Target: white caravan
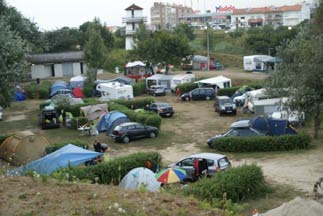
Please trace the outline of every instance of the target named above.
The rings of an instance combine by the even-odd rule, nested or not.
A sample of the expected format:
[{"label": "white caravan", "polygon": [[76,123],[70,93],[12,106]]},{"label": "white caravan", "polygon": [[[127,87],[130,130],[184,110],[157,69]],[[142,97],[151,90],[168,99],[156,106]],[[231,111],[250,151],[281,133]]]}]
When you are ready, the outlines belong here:
[{"label": "white caravan", "polygon": [[175,75],[172,77],[171,84],[171,90],[175,91],[176,86],[181,84],[194,82],[195,80],[195,74],[177,74],[179,75]]},{"label": "white caravan", "polygon": [[133,89],[131,85],[127,85],[117,82],[112,82],[108,83],[102,83],[97,85],[96,90],[100,92],[101,93],[101,97],[98,99],[101,101],[108,101],[116,99],[129,99],[127,100],[133,99]]}]

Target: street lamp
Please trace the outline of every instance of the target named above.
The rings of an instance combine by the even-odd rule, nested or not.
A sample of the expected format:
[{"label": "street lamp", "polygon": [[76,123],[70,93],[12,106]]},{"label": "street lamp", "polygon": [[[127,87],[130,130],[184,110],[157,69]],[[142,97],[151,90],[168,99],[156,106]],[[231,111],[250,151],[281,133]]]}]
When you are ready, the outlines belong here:
[{"label": "street lamp", "polygon": [[208,27],[206,24],[205,30],[206,28],[207,42],[207,69],[209,72],[210,68],[210,61],[209,46],[209,36],[208,31]]}]

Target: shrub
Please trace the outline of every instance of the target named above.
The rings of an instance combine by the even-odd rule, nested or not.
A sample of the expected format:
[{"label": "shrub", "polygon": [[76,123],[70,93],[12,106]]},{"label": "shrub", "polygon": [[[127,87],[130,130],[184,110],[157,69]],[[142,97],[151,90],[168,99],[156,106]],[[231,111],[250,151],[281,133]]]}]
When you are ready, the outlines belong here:
[{"label": "shrub", "polygon": [[137,153],[124,157],[117,158],[112,160],[108,162],[103,162],[93,166],[79,167],[74,167],[59,171],[67,174],[64,176],[69,176],[68,180],[72,180],[76,178],[80,180],[88,180],[94,183],[94,182],[102,184],[109,184],[111,183],[118,184],[125,175],[131,170],[138,167],[145,167],[146,161],[151,161],[151,168],[154,172],[160,166],[160,162],[161,158],[160,154],[155,152],[149,152],[145,153]]},{"label": "shrub", "polygon": [[73,119],[72,117],[71,127],[74,129],[76,129],[81,126],[87,123],[88,121],[88,119],[84,117],[74,117]]},{"label": "shrub", "polygon": [[185,83],[183,84],[177,85],[177,88],[179,88],[181,93],[183,94],[184,93],[190,92],[192,90],[196,88],[198,88],[198,84],[196,83]]},{"label": "shrub", "polygon": [[88,149],[88,146],[86,142],[78,140],[73,140],[71,141],[65,141],[49,145],[50,146],[47,146],[45,150],[46,154],[49,154],[69,144],[73,144],[73,145],[81,147],[85,149]]},{"label": "shrub", "polygon": [[80,108],[86,106],[91,105],[98,104],[98,102],[94,100],[89,100],[89,103],[78,104],[72,105],[67,105],[59,108],[66,110],[64,111],[69,112],[71,112],[73,116],[73,117],[77,117],[81,116]]},{"label": "shrub", "polygon": [[138,96],[142,95],[146,93],[146,84],[144,80],[140,81],[139,81],[133,85],[133,92],[134,96]]},{"label": "shrub", "polygon": [[237,87],[225,88],[219,89],[218,94],[220,96],[227,96],[231,97],[241,86],[235,86]]},{"label": "shrub", "polygon": [[[159,129],[161,124],[161,119],[159,115],[154,113],[147,112],[137,113],[132,110],[127,108],[128,107],[117,103],[119,101],[109,102],[109,111],[113,111],[114,110],[119,111],[127,115],[130,120],[130,121],[137,122],[144,124],[145,124],[156,127]],[[144,103],[138,103],[141,104],[146,104]]]},{"label": "shrub", "polygon": [[296,135],[271,136],[247,137],[243,138],[235,137],[231,137],[218,139],[214,140],[210,147],[216,149],[220,151],[229,152],[256,152],[279,151],[285,151],[297,149],[307,149],[310,144],[310,136],[303,134]]},{"label": "shrub", "polygon": [[154,102],[154,99],[151,97],[145,97],[147,98],[131,100],[130,101],[126,100],[118,99],[120,100],[113,100],[113,102],[114,102],[121,105],[125,106],[129,109],[134,109],[145,108],[146,105]]},{"label": "shrub", "polygon": [[35,83],[30,83],[30,84],[26,86],[25,90],[25,94],[28,99],[33,99],[37,97],[37,84]]},{"label": "shrub", "polygon": [[197,182],[184,190],[184,194],[189,195],[193,195],[198,198],[202,200],[206,200],[216,205],[225,198],[234,202],[239,202],[251,198],[257,197],[265,192],[266,188],[263,174],[261,168],[255,165],[242,165],[242,166],[230,169],[224,172],[218,172],[215,177],[209,178],[204,178]]}]

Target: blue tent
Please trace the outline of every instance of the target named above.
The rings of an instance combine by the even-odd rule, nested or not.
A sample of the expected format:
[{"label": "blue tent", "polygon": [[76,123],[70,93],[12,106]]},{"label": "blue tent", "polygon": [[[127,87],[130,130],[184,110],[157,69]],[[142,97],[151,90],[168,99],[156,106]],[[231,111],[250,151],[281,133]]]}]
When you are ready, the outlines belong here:
[{"label": "blue tent", "polygon": [[253,128],[262,132],[266,134],[274,136],[285,135],[290,135],[297,134],[297,132],[295,131],[287,120],[278,120],[270,118],[260,117],[256,117],[258,118],[251,119],[250,122]]},{"label": "blue tent", "polygon": [[76,166],[81,164],[87,161],[89,161],[103,154],[101,153],[87,150],[77,146],[69,144],[58,150],[43,157],[39,159],[26,164],[17,168],[13,170],[8,171],[7,175],[19,175],[23,174],[27,171],[35,171],[39,174],[49,175],[56,170],[70,166]]},{"label": "blue tent", "polygon": [[59,81],[57,81],[51,86],[50,93],[50,97],[54,96],[59,90],[63,90],[68,89],[68,86],[66,82],[58,80]]},{"label": "blue tent", "polygon": [[26,97],[22,92],[18,91],[16,91],[15,95],[15,99],[14,97],[15,101],[23,101],[27,98]]},{"label": "blue tent", "polygon": [[130,121],[128,117],[123,113],[118,111],[113,111],[111,112],[105,113],[100,119],[97,125],[97,130],[100,132],[106,131],[108,135],[111,135],[114,128],[119,125],[123,123],[128,122]]}]

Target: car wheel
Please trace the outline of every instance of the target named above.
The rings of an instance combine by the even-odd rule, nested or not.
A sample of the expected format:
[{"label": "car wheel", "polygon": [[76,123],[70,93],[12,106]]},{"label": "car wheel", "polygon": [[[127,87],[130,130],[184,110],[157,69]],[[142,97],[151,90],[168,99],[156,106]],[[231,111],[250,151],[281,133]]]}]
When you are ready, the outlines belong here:
[{"label": "car wheel", "polygon": [[188,101],[191,99],[189,97],[185,97],[185,100]]},{"label": "car wheel", "polygon": [[125,136],[123,139],[123,143],[127,144],[127,142],[128,144],[130,140],[128,136]]},{"label": "car wheel", "polygon": [[150,138],[155,138],[156,137],[156,133],[155,132],[151,132],[150,134]]},{"label": "car wheel", "polygon": [[210,98],[208,95],[206,98],[207,101],[211,99]]}]

